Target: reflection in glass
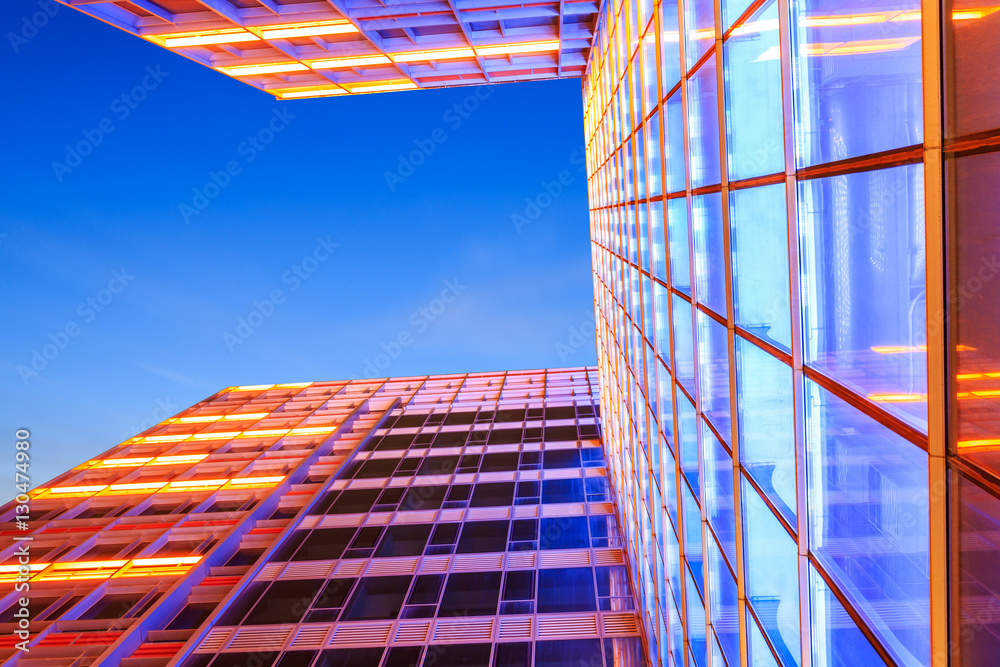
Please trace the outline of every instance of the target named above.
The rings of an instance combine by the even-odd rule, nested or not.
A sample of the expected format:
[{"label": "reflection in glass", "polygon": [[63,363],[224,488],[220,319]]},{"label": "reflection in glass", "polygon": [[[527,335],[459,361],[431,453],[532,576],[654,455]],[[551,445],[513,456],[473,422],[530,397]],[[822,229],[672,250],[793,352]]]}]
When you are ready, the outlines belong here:
[{"label": "reflection in glass", "polygon": [[794,433],[793,378],[791,367],[737,335],[736,340],[737,368],[737,398],[742,464],[766,495],[791,524],[795,524],[796,492]]},{"label": "reflection in glass", "polygon": [[720,435],[728,444],[731,437],[731,424],[728,339],[726,327],[698,309],[697,313],[698,329],[698,350],[700,377],[700,400],[702,413],[709,419]]},{"label": "reflection in glass", "polygon": [[956,584],[952,590],[952,614],[957,619],[963,641],[957,644],[956,665],[985,665],[994,663],[1000,652],[1000,570],[997,566],[997,555],[1000,551],[1000,499],[986,491],[962,475],[952,472],[951,487],[954,491],[956,524],[952,529],[953,553],[957,564],[952,566],[957,570]]},{"label": "reflection in glass", "polygon": [[884,665],[884,662],[853,621],[820,574],[810,564],[810,619],[812,631],[811,641],[812,645],[813,664],[817,666],[859,664],[869,666]]},{"label": "reflection in glass", "polygon": [[675,377],[687,389],[690,394],[694,395],[694,376],[695,364],[693,344],[693,330],[691,304],[678,295],[672,294],[672,317],[674,340]]},{"label": "reflection in glass", "polygon": [[734,307],[736,323],[759,337],[787,350],[791,349],[791,325],[785,184],[779,183],[762,187],[736,190],[730,193],[730,225],[732,240],[732,252]]},{"label": "reflection in glass", "polygon": [[707,566],[710,580],[709,587],[709,601],[710,619],[722,650],[729,665],[740,665],[740,657],[738,591],[736,582],[714,539],[708,539],[708,559]]},{"label": "reflection in glass", "polygon": [[[770,0],[724,43],[729,176],[732,181],[784,171],[784,139],[780,60],[777,56],[779,49],[778,6],[777,0]],[[746,0],[729,0],[733,4],[746,8]]]},{"label": "reflection in glass", "polygon": [[667,151],[666,160],[667,193],[680,192],[686,189],[684,137],[684,119],[682,103],[682,92],[679,88],[666,101],[666,122],[664,128],[666,135],[666,147]]},{"label": "reflection in glass", "polygon": [[678,12],[678,5],[677,0],[664,0],[660,7],[661,31],[660,35],[661,55],[660,63],[662,95],[666,95],[679,83],[681,74],[679,41]]},{"label": "reflection in glass", "polygon": [[715,37],[714,4],[711,0],[690,0],[684,3],[685,14],[684,19],[686,37],[685,41],[686,57],[686,67],[689,71],[707,51],[713,46]]},{"label": "reflection in glass", "polygon": [[678,438],[680,454],[680,465],[682,474],[687,480],[696,497],[700,497],[698,436],[697,431],[697,421],[695,407],[683,394],[679,394],[677,406],[678,430]]},{"label": "reflection in glass", "polygon": [[713,53],[699,68],[696,74],[689,79],[688,88],[688,111],[689,145],[691,165],[691,188],[717,184],[721,182],[719,124],[715,54]]},{"label": "reflection in glass", "polygon": [[722,317],[726,317],[726,267],[725,263],[724,230],[722,215],[722,193],[713,193],[692,197],[692,225],[695,253],[696,290],[698,302],[706,305]]},{"label": "reflection in glass", "polygon": [[708,428],[702,428],[702,442],[705,471],[705,506],[707,519],[731,564],[736,565],[736,540],[734,482],[732,460],[728,451]]},{"label": "reflection in glass", "polygon": [[922,164],[803,181],[798,186],[804,316],[803,328],[805,361],[820,368],[921,429],[927,429],[926,319]]},{"label": "reflection in glass", "polygon": [[690,295],[691,287],[687,200],[683,197],[668,200],[667,209],[668,241],[669,252],[671,287]]},{"label": "reflection in glass", "polygon": [[793,0],[791,25],[796,107],[796,163],[800,168],[922,143],[921,27],[920,0]]},{"label": "reflection in glass", "polygon": [[928,454],[812,382],[807,380],[805,388],[809,512],[811,549],[853,604],[868,620],[875,632],[901,663],[927,665],[930,660],[928,608],[929,599]]},{"label": "reflection in glass", "polygon": [[796,543],[753,488],[745,479],[742,484],[745,553],[746,589],[747,598],[784,665],[798,665],[800,661],[800,635]]}]

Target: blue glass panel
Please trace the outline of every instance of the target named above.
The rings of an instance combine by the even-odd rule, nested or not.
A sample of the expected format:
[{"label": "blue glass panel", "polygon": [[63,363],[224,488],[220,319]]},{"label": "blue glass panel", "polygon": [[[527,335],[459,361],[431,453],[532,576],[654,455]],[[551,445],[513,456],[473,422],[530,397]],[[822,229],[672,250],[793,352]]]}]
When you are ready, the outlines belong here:
[{"label": "blue glass panel", "polygon": [[709,606],[710,618],[721,649],[730,665],[740,665],[739,613],[737,584],[714,539],[708,541],[707,565],[709,580]]},{"label": "blue glass panel", "polygon": [[704,596],[704,583],[701,522],[701,512],[689,487],[684,481],[680,483],[684,521],[684,554],[700,593]]},{"label": "blue glass panel", "polygon": [[737,190],[730,193],[730,224],[732,240],[732,262],[734,277],[734,304],[736,324],[788,351],[791,347],[791,326],[785,185],[780,183],[762,187]]},{"label": "blue glass panel", "polygon": [[659,103],[657,64],[656,27],[649,29],[642,41],[642,56],[643,66],[642,70],[644,93],[644,115],[648,115]]},{"label": "blue glass panel", "polygon": [[635,177],[636,181],[636,199],[642,199],[646,197],[646,181],[645,177],[646,171],[644,130],[641,119],[640,119],[633,138],[633,149],[635,153],[636,167]]},{"label": "blue glass panel", "polygon": [[[722,10],[723,32],[729,29],[733,24],[752,3],[752,0],[722,0]],[[753,21],[751,17],[748,21]]]},{"label": "blue glass panel", "polygon": [[696,497],[700,497],[698,436],[697,431],[697,419],[694,405],[682,394],[678,394],[677,406],[678,434],[678,442],[680,457],[680,466],[682,474],[686,478]]},{"label": "blue glass panel", "polygon": [[698,667],[706,667],[707,663],[706,623],[704,606],[698,592],[693,591],[692,578],[688,572],[687,580],[688,594],[686,598],[687,606],[687,628],[690,653]]},{"label": "blue glass panel", "polygon": [[702,444],[705,472],[705,502],[706,516],[716,536],[720,541],[731,564],[735,567],[736,559],[736,536],[734,482],[732,460],[729,453],[708,427],[702,427]]},{"label": "blue glass panel", "polygon": [[748,600],[784,665],[799,665],[801,648],[797,570],[797,545],[750,484],[743,480],[742,487],[745,549],[746,593]]},{"label": "blue glass panel", "polygon": [[700,399],[702,413],[708,418],[728,445],[731,435],[731,420],[730,397],[728,341],[727,328],[698,309],[697,313],[698,329],[698,350],[700,377]]},{"label": "blue glass panel", "polygon": [[722,317],[726,317],[726,289],[725,240],[722,211],[722,193],[714,193],[692,197],[692,225],[695,253],[695,267],[697,299]]},{"label": "blue glass panel", "polygon": [[738,372],[738,392],[737,396],[742,463],[764,493],[792,525],[796,522],[796,481],[795,470],[793,374],[791,368],[753,344],[737,336],[736,345]]},{"label": "blue glass panel", "polygon": [[651,263],[652,267],[651,274],[663,282],[667,282],[666,265],[666,240],[664,224],[664,211],[662,202],[649,203],[648,213],[649,217],[650,237]]},{"label": "blue glass panel", "polygon": [[685,32],[686,66],[689,71],[705,53],[713,46],[715,37],[715,28],[714,3],[710,0],[691,0],[684,3],[685,17]]},{"label": "blue glass panel", "polygon": [[810,565],[810,619],[812,631],[811,641],[812,645],[813,665],[820,667],[839,665],[859,664],[868,666],[885,665],[885,663],[856,625],[818,572]]},{"label": "blue glass panel", "polygon": [[676,532],[679,525],[677,513],[676,476],[676,466],[674,457],[670,451],[662,451],[661,455],[662,477],[664,481],[662,488],[664,503],[670,520]]},{"label": "blue glass panel", "polygon": [[796,109],[796,160],[799,167],[829,162],[922,143],[921,23],[919,0],[795,0],[792,4],[792,40]]},{"label": "blue glass panel", "polygon": [[685,665],[684,658],[684,648],[683,627],[681,623],[681,617],[676,604],[672,600],[669,606],[670,612],[669,624],[670,636],[670,651],[672,659],[675,665],[680,666]]},{"label": "blue glass panel", "polygon": [[682,91],[679,89],[666,100],[666,123],[664,129],[666,133],[667,163],[666,170],[667,193],[685,191],[686,183],[684,139],[684,118],[681,95]]},{"label": "blue glass panel", "polygon": [[666,365],[670,365],[670,328],[669,317],[670,295],[669,291],[658,283],[653,283],[655,303],[655,316],[656,346],[659,358]]},{"label": "blue glass panel", "polygon": [[663,194],[663,185],[661,165],[660,161],[662,156],[660,136],[661,131],[660,122],[660,115],[657,110],[647,123],[645,152],[647,161],[648,194],[651,198]]},{"label": "blue glass panel", "polygon": [[663,446],[667,447],[673,450],[673,413],[672,384],[671,379],[669,374],[663,366],[659,365],[657,369],[658,376],[659,414],[659,425],[664,437]]},{"label": "blue glass panel", "polygon": [[749,664],[753,667],[779,667],[759,627],[750,614],[747,615]]},{"label": "blue glass panel", "polygon": [[[775,173],[784,171],[784,136],[777,0],[770,0],[724,43],[729,176],[732,181]],[[741,10],[750,4],[744,0],[729,0],[734,4],[743,5]]]},{"label": "blue glass panel", "polygon": [[719,126],[715,53],[699,67],[696,74],[688,80],[688,111],[689,145],[691,164],[691,187],[696,188],[717,184],[721,182]]},{"label": "blue glass panel", "polygon": [[926,318],[923,210],[923,165],[914,165],[812,180],[799,184],[799,210],[802,248],[805,360],[855,388],[860,392],[926,432],[927,423]]},{"label": "blue glass panel", "polygon": [[680,197],[669,200],[667,204],[667,218],[671,287],[690,295],[691,287],[689,240],[688,233],[688,214],[686,198]]},{"label": "blue glass panel", "polygon": [[694,392],[694,380],[695,364],[693,344],[693,330],[691,304],[675,294],[672,297],[675,374],[676,378],[693,396]]},{"label": "blue glass panel", "polygon": [[808,380],[805,387],[810,538],[813,552],[856,607],[868,619],[875,632],[901,663],[930,665],[929,591],[928,454]]},{"label": "blue glass panel", "polygon": [[660,20],[661,24],[660,41],[661,50],[660,69],[662,95],[666,95],[679,83],[681,75],[679,41],[678,0],[664,0],[660,8]]}]

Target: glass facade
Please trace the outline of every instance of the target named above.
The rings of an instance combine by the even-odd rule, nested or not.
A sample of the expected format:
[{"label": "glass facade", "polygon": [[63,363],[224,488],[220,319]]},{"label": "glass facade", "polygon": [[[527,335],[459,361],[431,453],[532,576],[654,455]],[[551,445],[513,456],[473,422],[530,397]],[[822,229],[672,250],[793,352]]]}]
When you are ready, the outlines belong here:
[{"label": "glass facade", "polygon": [[[624,523],[632,571],[665,564],[664,586],[640,600],[652,663],[664,665],[888,665],[983,664],[998,635],[984,608],[1000,599],[983,568],[996,540],[973,544],[969,534],[996,527],[1000,451],[997,259],[1000,120],[994,102],[1000,87],[981,65],[996,59],[997,8],[956,1],[951,3],[704,0],[615,1],[602,10],[583,93],[590,191],[592,246],[603,418],[616,498],[635,513],[663,514],[663,535],[647,535],[644,523]],[[628,224],[634,207],[661,211],[666,223],[642,229]],[[672,397],[672,413],[650,404],[649,359],[657,359],[656,395]],[[630,92],[636,74],[660,83],[655,104]],[[646,149],[642,187],[630,148],[640,138]],[[660,270],[649,272],[634,256],[655,247]],[[661,471],[647,477],[642,458],[660,461]]]},{"label": "glass facade", "polygon": [[[545,666],[644,667],[646,653],[602,446],[596,369],[578,368],[377,380],[229,388],[34,491],[31,502],[42,520],[32,537],[31,664],[176,664],[191,667],[394,667],[439,666],[502,667]],[[18,593],[11,588],[2,601],[7,623],[16,623]],[[654,590],[663,564],[634,581]],[[13,583],[17,567],[1,575]],[[17,655],[8,643],[5,657]]]}]

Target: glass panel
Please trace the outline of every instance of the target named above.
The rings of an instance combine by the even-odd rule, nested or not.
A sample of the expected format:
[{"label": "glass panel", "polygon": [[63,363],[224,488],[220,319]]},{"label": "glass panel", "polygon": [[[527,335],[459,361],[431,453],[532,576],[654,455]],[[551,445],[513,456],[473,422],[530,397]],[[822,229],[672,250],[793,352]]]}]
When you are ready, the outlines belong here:
[{"label": "glass panel", "polygon": [[704,584],[701,523],[701,511],[688,485],[682,482],[680,486],[682,493],[682,507],[684,514],[684,553],[700,594],[704,596]]},{"label": "glass panel", "polygon": [[801,646],[799,616],[797,566],[797,545],[750,484],[743,480],[742,487],[744,526],[746,583],[747,598],[784,665],[799,665]]},{"label": "glass panel", "polygon": [[748,649],[749,655],[749,664],[753,667],[779,667],[759,627],[750,614],[748,614],[747,622],[747,626],[749,634]]},{"label": "glass panel", "polygon": [[685,39],[686,59],[686,66],[689,71],[698,61],[713,45],[715,37],[714,3],[710,0],[691,0],[684,3],[686,41]]},{"label": "glass panel", "polygon": [[662,202],[650,203],[648,211],[649,215],[651,259],[652,265],[652,275],[665,283],[667,282],[666,263],[666,241],[664,225],[664,211]]},{"label": "glass panel", "polygon": [[951,0],[945,3],[945,29],[948,36],[945,41],[945,78],[947,97],[945,107],[948,113],[948,137],[986,131],[1000,127],[1000,77],[984,75],[983,64],[1000,62],[1000,42],[995,38],[1000,32],[1000,13],[981,0]]},{"label": "glass panel", "polygon": [[[1000,192],[996,186],[1000,175],[1000,153],[994,152],[949,160],[947,172],[948,227],[956,232],[957,275],[948,292],[957,312],[956,341],[958,345],[957,370],[958,454],[1000,475],[1000,338],[997,334],[997,325],[1000,321],[1000,260],[1000,237],[997,233],[997,212],[1000,208]],[[930,327],[940,329],[944,323],[942,317],[930,322]]]},{"label": "glass panel", "polygon": [[928,458],[926,453],[810,381],[806,382],[807,457],[810,536],[813,552],[854,605],[902,664],[930,664],[928,613],[929,597]]},{"label": "glass panel", "polygon": [[687,200],[683,197],[668,200],[668,206],[667,215],[671,286],[676,289],[690,295],[691,287],[689,249]]},{"label": "glass panel", "polygon": [[708,545],[709,601],[710,619],[722,650],[729,665],[740,665],[739,613],[737,584],[714,539],[710,539]]},{"label": "glass panel", "polygon": [[[645,151],[647,162],[648,193],[650,197],[656,197],[663,193],[662,171],[660,162],[662,153],[660,137],[661,131],[660,116],[658,110],[649,119],[646,130],[646,142]],[[655,206],[659,209],[659,203]]]},{"label": "glass panel", "polygon": [[727,444],[731,437],[731,420],[728,343],[727,328],[700,310],[697,312],[698,326],[698,349],[700,376],[700,392],[701,410],[716,428]]},{"label": "glass panel", "polygon": [[678,438],[680,454],[680,465],[682,473],[687,480],[696,497],[700,497],[697,421],[695,406],[681,393],[678,397],[677,409],[678,425]]},{"label": "glass panel", "polygon": [[691,165],[691,187],[696,188],[721,183],[719,125],[715,55],[714,52],[689,80],[688,87],[688,106],[689,146]]},{"label": "glass panel", "polygon": [[679,89],[668,98],[666,105],[666,121],[664,129],[666,133],[667,163],[666,170],[667,193],[684,191],[686,186],[684,141],[684,119],[682,103],[682,91]]},{"label": "glass panel", "polygon": [[715,193],[692,197],[692,225],[695,253],[697,299],[722,317],[726,318],[726,276],[723,217],[722,212],[722,193]]},{"label": "glass panel", "polygon": [[814,567],[810,566],[810,611],[811,615],[813,664],[818,666],[859,664],[864,665],[885,665],[885,663],[856,625],[847,612]]},{"label": "glass panel", "polygon": [[731,456],[722,444],[708,428],[702,428],[702,442],[705,471],[705,496],[706,516],[716,536],[720,541],[731,564],[735,567],[736,561],[735,508],[733,467]]},{"label": "glass panel", "polygon": [[699,667],[706,667],[707,661],[706,623],[704,605],[698,593],[693,590],[692,578],[689,572],[687,579],[688,594],[686,599],[687,603],[687,626],[690,651],[695,663]]},{"label": "glass panel", "polygon": [[673,317],[675,374],[676,378],[690,393],[694,395],[694,359],[691,303],[676,295],[672,295]]},{"label": "glass panel", "polygon": [[955,561],[952,567],[957,570],[956,585],[952,586],[953,612],[963,641],[955,643],[958,650],[954,664],[969,666],[994,664],[1000,652],[1000,616],[997,612],[997,604],[1000,588],[1000,570],[997,566],[997,555],[1000,551],[1000,500],[961,475],[952,472],[952,485],[957,511],[952,515],[956,520],[951,539]]},{"label": "glass panel", "polygon": [[668,310],[670,303],[669,297],[670,292],[658,283],[654,283],[653,288],[655,297],[656,345],[659,359],[666,365],[670,365],[670,327]]},{"label": "glass panel", "polygon": [[[722,7],[723,32],[729,29],[733,24],[752,3],[754,0],[722,0],[721,9]],[[753,21],[752,17],[742,24],[746,26],[748,22]]]},{"label": "glass panel", "polygon": [[644,94],[644,116],[648,115],[658,104],[660,100],[658,88],[656,31],[655,27],[649,29],[642,41],[642,70]]},{"label": "glass panel", "polygon": [[[724,43],[727,124],[730,180],[738,180],[784,171],[784,135],[777,0],[770,0]],[[733,4],[748,5],[744,0],[729,1]]]},{"label": "glass panel", "polygon": [[680,80],[681,75],[679,41],[678,4],[676,0],[664,0],[660,8],[661,31],[660,35],[661,55],[660,65],[661,71],[661,86],[663,95],[667,95]]},{"label": "glass panel", "polygon": [[735,320],[737,324],[763,339],[787,350],[791,349],[791,326],[785,185],[780,183],[763,187],[737,190],[730,193],[730,224],[732,240],[732,259]]},{"label": "glass panel", "polygon": [[766,352],[737,335],[736,340],[738,393],[737,397],[742,463],[764,493],[792,525],[796,522],[796,484],[795,465],[793,385],[792,369]]},{"label": "glass panel", "polygon": [[927,430],[926,325],[922,165],[913,165],[812,180],[799,184],[799,224],[801,230],[804,318],[804,358],[921,429]]},{"label": "glass panel", "polygon": [[796,160],[799,168],[922,143],[921,28],[919,0],[793,0],[791,25],[796,107]]}]

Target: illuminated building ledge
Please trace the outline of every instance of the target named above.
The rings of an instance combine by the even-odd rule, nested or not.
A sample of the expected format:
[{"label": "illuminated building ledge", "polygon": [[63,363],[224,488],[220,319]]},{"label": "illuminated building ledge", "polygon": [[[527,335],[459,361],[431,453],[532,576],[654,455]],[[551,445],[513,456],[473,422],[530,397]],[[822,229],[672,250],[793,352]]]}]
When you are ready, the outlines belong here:
[{"label": "illuminated building ledge", "polygon": [[194,12],[170,13],[159,0],[85,2],[58,1],[202,64],[246,82],[281,99],[316,97],[547,78],[582,77],[592,44],[599,3],[593,0],[568,1],[541,5],[489,6],[475,0],[436,0],[350,8],[340,2],[275,5],[268,0],[260,0],[260,7],[241,8],[227,0],[204,1]]},{"label": "illuminated building ledge", "polygon": [[367,646],[383,646],[387,644],[420,644],[427,641],[450,644],[483,642],[625,637],[640,637],[638,614],[634,610],[582,613],[544,614],[343,622],[337,624],[259,625],[240,627],[215,627],[201,643],[194,653],[206,653],[247,651],[247,641],[253,641],[255,650],[275,651],[293,647],[297,650]]}]

